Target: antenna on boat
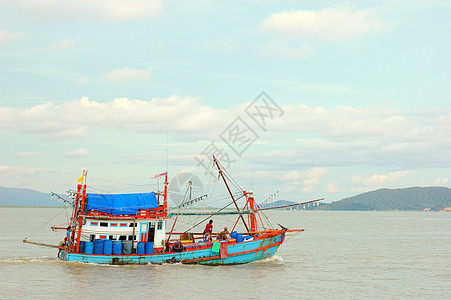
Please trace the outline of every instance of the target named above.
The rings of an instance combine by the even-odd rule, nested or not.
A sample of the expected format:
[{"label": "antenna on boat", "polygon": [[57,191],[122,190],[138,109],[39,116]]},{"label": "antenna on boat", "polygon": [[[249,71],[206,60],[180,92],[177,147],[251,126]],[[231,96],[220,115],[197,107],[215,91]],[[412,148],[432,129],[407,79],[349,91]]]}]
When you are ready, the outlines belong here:
[{"label": "antenna on boat", "polygon": [[166,170],[168,170],[168,124],[166,124]]}]

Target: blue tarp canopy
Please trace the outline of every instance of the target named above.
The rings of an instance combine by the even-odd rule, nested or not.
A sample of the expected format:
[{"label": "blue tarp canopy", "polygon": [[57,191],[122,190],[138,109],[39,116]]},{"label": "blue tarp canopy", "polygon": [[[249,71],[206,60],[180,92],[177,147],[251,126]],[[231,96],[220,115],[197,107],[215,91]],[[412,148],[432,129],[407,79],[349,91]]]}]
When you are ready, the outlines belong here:
[{"label": "blue tarp canopy", "polygon": [[144,193],[122,194],[101,194],[87,193],[87,210],[94,210],[111,214],[112,215],[136,215],[139,209],[153,209],[158,207],[159,205],[155,195],[152,191],[151,193]]}]

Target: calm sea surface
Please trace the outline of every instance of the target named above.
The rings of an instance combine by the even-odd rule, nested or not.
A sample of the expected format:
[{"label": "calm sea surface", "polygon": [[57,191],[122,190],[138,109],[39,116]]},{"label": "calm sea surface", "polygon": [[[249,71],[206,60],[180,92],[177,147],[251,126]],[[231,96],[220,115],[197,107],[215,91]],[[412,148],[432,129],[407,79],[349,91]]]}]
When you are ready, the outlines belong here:
[{"label": "calm sea surface", "polygon": [[[57,244],[65,232],[52,232],[48,226],[68,224],[66,212],[59,208],[0,208],[0,299],[32,298],[115,299],[121,298],[136,299],[140,298],[263,299],[349,299],[376,298],[393,299],[410,298],[433,299],[450,299],[451,291],[451,213],[441,212],[365,212],[287,211],[273,212],[270,216],[273,224],[279,223],[289,228],[304,228],[305,232],[287,238],[275,257],[259,262],[236,266],[161,265],[125,266],[103,266],[87,264],[62,262],[56,259],[57,249],[39,247],[22,243],[22,239],[29,236],[29,240]],[[214,217],[215,232],[228,223],[226,218]],[[180,225],[192,224],[196,219],[181,219]],[[53,221],[39,229],[45,223],[54,217]]]}]

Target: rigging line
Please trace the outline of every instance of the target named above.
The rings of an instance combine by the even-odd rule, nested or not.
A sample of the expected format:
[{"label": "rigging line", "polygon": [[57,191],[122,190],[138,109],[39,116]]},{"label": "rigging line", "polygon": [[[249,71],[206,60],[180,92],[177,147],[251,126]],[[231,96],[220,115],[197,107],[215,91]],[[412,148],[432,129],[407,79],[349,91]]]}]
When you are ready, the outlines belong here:
[{"label": "rigging line", "polygon": [[239,185],[228,172],[220,162],[216,159],[216,160],[219,164],[223,172],[223,174],[225,173],[229,180],[237,189],[243,192],[244,191]]},{"label": "rigging line", "polygon": [[106,182],[118,184],[124,185],[135,186],[147,186],[150,184],[135,184],[127,183],[116,181],[109,180],[97,178],[91,176],[90,179],[90,180]]},{"label": "rigging line", "polygon": [[64,211],[67,209],[64,206],[63,210],[62,210],[47,222],[42,225],[36,230],[30,234],[26,237],[24,238],[26,239],[33,235],[38,231],[43,228],[43,227],[49,223],[58,216]]},{"label": "rigging line", "polygon": [[[201,221],[193,226],[189,229],[184,232],[187,232],[196,227],[208,219],[212,216],[213,216],[213,213],[212,213],[210,214],[209,215],[209,216],[205,218]],[[219,212],[225,209],[229,206],[234,203],[232,200],[231,202],[222,208],[216,211],[217,212]],[[240,199],[241,197],[245,197],[244,196],[243,194],[242,196],[236,199],[236,201]]]},{"label": "rigging line", "polygon": [[[215,198],[213,196],[216,190],[216,188],[219,184],[219,178],[215,179],[217,180],[212,184],[213,179],[214,179],[217,177],[215,175],[214,177],[212,171],[214,167],[213,163],[210,168],[210,172],[211,176],[209,176],[209,179],[207,187],[207,197],[206,201],[203,202],[203,211],[206,211],[207,207],[211,200]],[[197,216],[194,221],[193,223],[197,223],[201,217],[202,216]],[[211,192],[212,193],[208,192],[211,187]]]},{"label": "rigging line", "polygon": [[[173,223],[172,228],[169,234],[168,241],[169,243],[169,240],[172,234],[176,224],[178,218],[180,214],[181,208],[180,206],[178,210],[178,211]],[[192,183],[190,180],[189,182],[186,190],[181,204],[183,205],[185,201],[188,191],[192,184]]]},{"label": "rigging line", "polygon": [[67,208],[65,205],[66,219],[69,224],[69,219],[67,211],[68,206]]}]

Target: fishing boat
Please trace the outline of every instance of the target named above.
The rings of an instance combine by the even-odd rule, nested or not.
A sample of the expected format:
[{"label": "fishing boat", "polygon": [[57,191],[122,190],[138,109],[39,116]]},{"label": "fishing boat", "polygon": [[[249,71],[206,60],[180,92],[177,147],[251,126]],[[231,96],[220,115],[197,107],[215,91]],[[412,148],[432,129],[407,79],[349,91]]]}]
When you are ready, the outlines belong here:
[{"label": "fishing boat", "polygon": [[[53,226],[53,230],[66,229],[66,241],[58,246],[58,257],[63,261],[116,265],[181,263],[186,264],[223,265],[244,264],[274,256],[283,242],[287,232],[300,232],[304,229],[288,229],[279,224],[280,228],[266,228],[263,224],[260,214],[264,209],[274,209],[279,207],[266,208],[257,205],[253,193],[242,190],[241,198],[245,198],[245,205],[240,209],[235,195],[230,191],[230,176],[214,156],[213,161],[224,183],[236,211],[208,213],[206,220],[215,214],[236,214],[238,217],[229,235],[220,237],[217,233],[207,234],[187,231],[178,233],[173,231],[178,218],[184,212],[168,213],[168,172],[160,174],[156,177],[164,177],[164,191],[128,194],[100,194],[87,192],[86,172],[79,178],[72,202],[73,209],[68,228]],[[239,221],[244,225],[245,231],[241,232],[234,231]],[[300,205],[323,200],[319,199],[295,204]],[[168,221],[173,218],[172,228],[168,230]],[[24,240],[24,242],[42,245],[47,245]],[[183,201],[179,207],[184,207]]]}]

